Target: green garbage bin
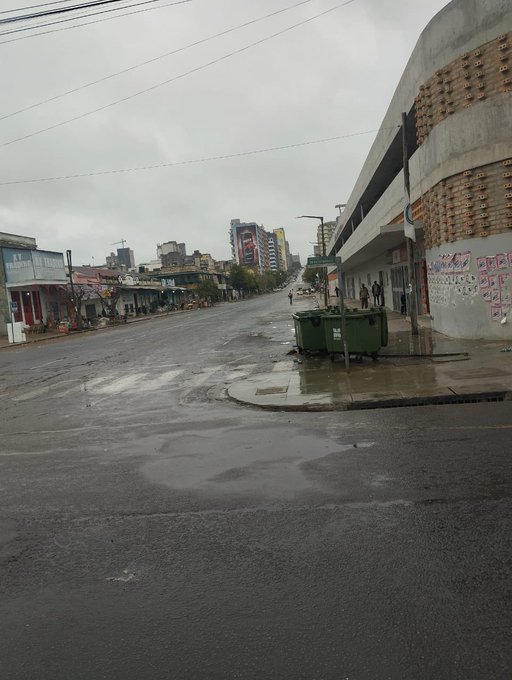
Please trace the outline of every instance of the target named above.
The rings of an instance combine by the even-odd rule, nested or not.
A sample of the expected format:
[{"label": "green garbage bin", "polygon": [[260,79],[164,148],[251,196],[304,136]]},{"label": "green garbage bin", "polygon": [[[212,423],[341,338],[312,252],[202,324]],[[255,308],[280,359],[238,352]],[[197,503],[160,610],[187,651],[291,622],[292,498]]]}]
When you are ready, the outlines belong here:
[{"label": "green garbage bin", "polygon": [[300,352],[309,351],[325,352],[327,348],[326,345],[326,334],[324,328],[324,319],[328,314],[323,310],[309,310],[307,311],[294,313],[293,315],[295,330],[296,344]]},{"label": "green garbage bin", "polygon": [[[346,325],[347,347],[349,354],[376,356],[381,347],[386,346],[388,341],[388,335],[387,316],[385,310],[381,308],[372,308],[367,310],[351,309],[346,309]],[[330,314],[325,317],[324,324],[327,351],[332,355],[345,352],[342,334],[341,314]]]}]

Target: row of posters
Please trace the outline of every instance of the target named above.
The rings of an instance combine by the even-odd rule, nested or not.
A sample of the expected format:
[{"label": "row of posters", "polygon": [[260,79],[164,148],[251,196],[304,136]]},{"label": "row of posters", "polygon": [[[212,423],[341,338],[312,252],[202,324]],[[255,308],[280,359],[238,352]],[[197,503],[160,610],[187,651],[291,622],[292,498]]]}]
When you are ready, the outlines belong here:
[{"label": "row of posters", "polygon": [[471,257],[471,253],[468,251],[449,254],[444,254],[439,256],[437,260],[428,264],[427,267],[428,273],[432,274],[455,275],[470,271]]},{"label": "row of posters", "polygon": [[492,322],[500,322],[506,313],[509,311],[512,304],[512,272],[503,270],[512,269],[512,252],[506,253],[499,253],[493,256],[481,257],[476,259],[478,274],[479,288],[484,302],[490,305]]}]

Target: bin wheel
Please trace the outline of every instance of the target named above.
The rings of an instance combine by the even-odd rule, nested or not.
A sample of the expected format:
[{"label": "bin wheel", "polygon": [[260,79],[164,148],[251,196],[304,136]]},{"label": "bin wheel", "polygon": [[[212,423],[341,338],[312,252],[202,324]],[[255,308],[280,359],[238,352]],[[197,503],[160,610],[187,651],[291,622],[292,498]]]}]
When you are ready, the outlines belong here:
[{"label": "bin wheel", "polygon": [[378,359],[378,352],[373,352],[371,355],[373,361],[377,361]]},{"label": "bin wheel", "polygon": [[299,354],[304,354],[304,349],[300,347],[297,347],[297,350]]},{"label": "bin wheel", "polygon": [[363,359],[362,354],[358,354],[356,357],[356,362],[358,363],[362,363]]}]

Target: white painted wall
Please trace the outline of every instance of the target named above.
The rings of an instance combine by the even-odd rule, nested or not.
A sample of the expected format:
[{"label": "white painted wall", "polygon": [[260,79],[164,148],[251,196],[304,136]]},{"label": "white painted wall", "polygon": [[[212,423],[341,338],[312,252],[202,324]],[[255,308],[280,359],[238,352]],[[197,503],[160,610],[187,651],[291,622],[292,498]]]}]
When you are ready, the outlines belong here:
[{"label": "white painted wall", "polygon": [[[429,272],[429,284],[430,306],[433,329],[453,337],[473,339],[494,339],[510,342],[512,338],[512,235],[502,234],[489,238],[480,238],[446,244],[439,248],[432,248],[427,255],[427,266],[439,261],[442,255],[471,251],[471,256],[469,270],[455,275]],[[485,273],[479,273],[477,265],[478,258],[511,253],[507,266]],[[486,280],[480,281],[480,275],[494,277],[496,285],[491,288],[484,285]],[[500,302],[486,301],[488,290],[499,293]],[[504,326],[499,321],[506,315],[508,321]],[[493,311],[501,310],[494,321]]]}]

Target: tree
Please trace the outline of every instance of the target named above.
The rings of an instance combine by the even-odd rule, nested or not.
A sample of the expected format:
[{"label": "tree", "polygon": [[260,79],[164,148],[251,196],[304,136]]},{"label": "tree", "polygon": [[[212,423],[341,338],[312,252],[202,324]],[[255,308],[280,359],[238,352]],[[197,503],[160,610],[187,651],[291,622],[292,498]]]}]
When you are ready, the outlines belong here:
[{"label": "tree", "polygon": [[253,278],[251,278],[251,273],[243,267],[237,264],[233,264],[229,274],[229,280],[231,287],[239,292],[240,295],[243,290],[254,290],[255,283]]},{"label": "tree", "polygon": [[323,279],[324,275],[323,273],[324,271],[323,269],[319,268],[306,267],[302,276],[303,280],[311,285],[315,285],[319,281]]},{"label": "tree", "polygon": [[68,284],[66,291],[66,300],[71,305],[77,328],[82,329],[82,321],[81,310],[82,302],[93,299],[97,299],[99,296],[98,288],[87,284]]},{"label": "tree", "polygon": [[216,301],[220,299],[221,295],[219,290],[215,282],[211,278],[206,280],[202,280],[198,285],[195,291],[200,298],[210,299]]},{"label": "tree", "polygon": [[118,314],[117,307],[117,303],[121,295],[121,288],[113,285],[103,286],[99,291],[99,295],[103,310],[106,316],[112,318],[116,317]]}]

